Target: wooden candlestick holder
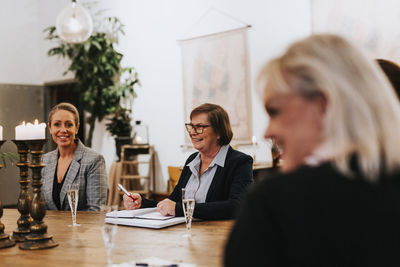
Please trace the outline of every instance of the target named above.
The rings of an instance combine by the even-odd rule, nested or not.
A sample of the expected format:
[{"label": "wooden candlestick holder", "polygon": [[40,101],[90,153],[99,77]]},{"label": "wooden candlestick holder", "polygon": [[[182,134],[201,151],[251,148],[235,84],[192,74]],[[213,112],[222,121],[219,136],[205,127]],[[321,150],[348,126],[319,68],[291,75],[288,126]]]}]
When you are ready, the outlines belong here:
[{"label": "wooden candlestick holder", "polygon": [[28,157],[29,149],[26,143],[26,140],[12,140],[17,147],[17,151],[19,155],[20,159],[16,165],[20,170],[20,176],[19,180],[20,188],[20,192],[18,200],[17,209],[21,215],[17,221],[17,229],[13,231],[12,239],[18,242],[22,242],[25,240],[25,236],[30,233],[30,224],[34,221],[30,215],[31,197],[28,189],[30,181],[28,176]]},{"label": "wooden candlestick holder", "polygon": [[32,171],[32,177],[33,197],[32,199],[30,213],[33,219],[33,221],[30,226],[30,233],[25,236],[25,241],[19,244],[19,249],[30,250],[52,248],[59,245],[53,239],[51,235],[47,234],[47,225],[43,221],[44,216],[45,218],[46,210],[45,203],[42,197],[41,190],[42,183],[41,180],[41,169],[45,166],[42,162],[41,159],[43,152],[43,146],[47,140],[45,139],[38,140],[27,140],[26,142],[30,151],[31,157],[31,163],[27,164]]}]

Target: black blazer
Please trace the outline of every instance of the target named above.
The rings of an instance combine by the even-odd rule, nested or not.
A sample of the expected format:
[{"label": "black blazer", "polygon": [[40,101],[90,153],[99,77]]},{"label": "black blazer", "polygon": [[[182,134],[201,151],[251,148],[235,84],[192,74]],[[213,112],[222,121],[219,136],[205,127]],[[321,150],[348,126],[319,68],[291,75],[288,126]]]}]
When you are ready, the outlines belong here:
[{"label": "black blazer", "polygon": [[[253,159],[248,155],[229,147],[226,157],[224,167],[217,166],[217,169],[207,194],[205,203],[196,203],[193,216],[200,219],[211,220],[230,219],[235,217],[241,199],[247,187],[252,183],[253,179],[252,167]],[[169,199],[176,202],[175,216],[184,216],[182,206],[182,190],[186,185],[191,175],[191,172],[187,164],[195,158],[199,152],[196,152],[189,156],[182,171],[180,178]],[[143,198],[142,207],[156,206],[156,202]]]},{"label": "black blazer", "polygon": [[247,193],[226,247],[225,256],[225,266],[332,266],[338,267],[351,266],[400,266],[400,173],[394,173],[389,176],[381,176],[379,182],[372,184],[366,181],[361,175],[356,173],[354,177],[346,177],[340,173],[329,163],[316,167],[310,167],[304,166],[293,172],[256,183],[251,190]]}]

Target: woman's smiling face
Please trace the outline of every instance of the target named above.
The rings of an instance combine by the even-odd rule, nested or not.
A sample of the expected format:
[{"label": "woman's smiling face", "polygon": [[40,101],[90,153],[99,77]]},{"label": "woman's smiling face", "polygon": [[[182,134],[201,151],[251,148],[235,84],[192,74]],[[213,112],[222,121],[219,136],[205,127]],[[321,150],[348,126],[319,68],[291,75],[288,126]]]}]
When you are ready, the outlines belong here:
[{"label": "woman's smiling face", "polygon": [[281,157],[283,161],[282,166],[282,171],[290,171],[303,164],[306,157],[311,155],[316,148],[322,143],[323,134],[323,128],[324,112],[326,104],[323,97],[317,97],[313,99],[308,99],[302,96],[293,94],[280,94],[278,93],[270,97],[265,103],[265,108],[270,117],[270,121],[265,133],[265,138],[274,138],[277,144],[283,151]]},{"label": "woman's smiling face", "polygon": [[193,115],[191,120],[191,124],[198,126],[208,126],[203,128],[203,133],[197,133],[194,129],[189,132],[190,137],[194,148],[202,153],[206,153],[212,151],[216,148],[220,146],[218,143],[219,136],[215,133],[208,120],[208,113],[199,113],[201,114]]},{"label": "woman's smiling face", "polygon": [[74,140],[79,128],[79,124],[76,124],[73,113],[65,110],[57,110],[51,118],[49,125],[50,134],[52,135],[53,140],[58,146],[67,147],[74,144]]}]

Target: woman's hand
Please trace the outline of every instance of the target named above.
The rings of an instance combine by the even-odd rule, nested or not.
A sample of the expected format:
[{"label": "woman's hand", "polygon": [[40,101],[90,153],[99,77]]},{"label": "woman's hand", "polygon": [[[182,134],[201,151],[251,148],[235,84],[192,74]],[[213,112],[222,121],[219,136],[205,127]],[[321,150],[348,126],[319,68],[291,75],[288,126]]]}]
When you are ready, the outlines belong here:
[{"label": "woman's hand", "polygon": [[136,193],[131,193],[131,195],[133,198],[133,199],[124,194],[123,197],[124,205],[125,209],[132,210],[137,209],[141,207],[142,199],[140,195]]},{"label": "woman's hand", "polygon": [[161,201],[157,204],[157,211],[161,213],[164,216],[170,215],[175,216],[175,210],[176,202],[173,201],[167,198]]}]

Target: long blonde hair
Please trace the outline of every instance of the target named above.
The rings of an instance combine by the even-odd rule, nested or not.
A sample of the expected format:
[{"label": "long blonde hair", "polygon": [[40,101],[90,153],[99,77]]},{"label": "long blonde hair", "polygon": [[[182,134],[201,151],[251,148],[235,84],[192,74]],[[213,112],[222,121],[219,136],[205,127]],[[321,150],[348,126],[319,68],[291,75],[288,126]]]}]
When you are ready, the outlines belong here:
[{"label": "long blonde hair", "polygon": [[350,167],[350,158],[356,154],[360,171],[369,181],[373,182],[377,180],[381,171],[391,172],[400,167],[400,108],[399,101],[389,81],[374,61],[366,57],[361,50],[340,36],[328,34],[322,34],[311,36],[292,44],[282,56],[274,59],[265,65],[260,72],[258,81],[262,83],[264,90],[264,100],[268,99],[271,94],[275,92],[291,94],[295,93],[305,96],[321,94],[326,98],[327,102],[326,116],[324,122],[324,145],[331,153],[331,159],[334,165],[343,173],[348,176],[352,175]]}]

